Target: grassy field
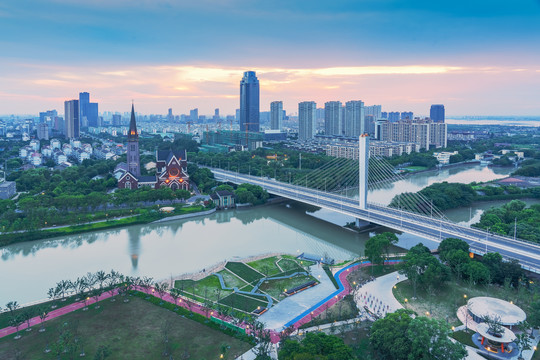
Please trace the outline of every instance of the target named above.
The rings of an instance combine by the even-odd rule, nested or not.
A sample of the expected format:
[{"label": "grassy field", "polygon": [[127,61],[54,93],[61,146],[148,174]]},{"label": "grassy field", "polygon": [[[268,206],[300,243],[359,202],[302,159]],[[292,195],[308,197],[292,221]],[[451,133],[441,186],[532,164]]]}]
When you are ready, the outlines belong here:
[{"label": "grassy field", "polygon": [[[216,275],[210,275],[198,281],[188,280],[175,280],[175,287],[179,289],[183,289],[184,292],[193,294],[197,297],[195,299],[202,302],[205,298],[214,301],[218,301],[218,294],[217,289],[221,289],[220,285],[219,280]],[[226,296],[232,292],[227,290],[221,290],[219,297],[222,298]]]},{"label": "grassy field", "polygon": [[228,262],[225,267],[247,282],[250,283],[254,282],[264,277],[264,275],[254,270],[243,263],[239,262]]},{"label": "grassy field", "polygon": [[259,307],[265,307],[269,304],[264,297],[260,296],[249,295],[233,293],[228,296],[220,300],[220,304],[233,307],[240,310],[247,312],[251,312]]},{"label": "grassy field", "polygon": [[226,269],[225,269],[217,273],[221,274],[224,280],[226,286],[231,288],[236,287],[240,288],[245,286],[248,283],[240,278],[230,271]]},{"label": "grassy field", "polygon": [[259,289],[267,293],[274,298],[279,299],[280,294],[286,289],[290,289],[295,287],[306,283],[314,279],[310,276],[302,275],[297,275],[291,278],[278,280],[272,280],[266,281],[262,283]]},{"label": "grassy field", "polygon": [[276,256],[272,257],[271,257],[254,261],[253,262],[249,262],[248,265],[252,267],[268,277],[268,276],[272,276],[277,274],[281,272],[281,271],[276,264],[276,262],[280,259]]},{"label": "grassy field", "polygon": [[451,337],[463,344],[476,348],[476,345],[473,343],[472,338],[473,332],[471,331],[457,331],[452,333]]},{"label": "grassy field", "polygon": [[[114,302],[104,301],[100,309],[95,310],[93,306],[86,312],[80,310],[46,322],[46,331],[41,333],[35,329],[30,332],[22,331],[23,337],[15,341],[11,335],[0,340],[0,359],[56,359],[55,346],[61,334],[73,344],[75,335],[78,339],[77,345],[82,345],[87,358],[93,359],[99,345],[107,346],[111,351],[111,356],[106,359],[162,359],[165,346],[164,339],[166,334],[171,353],[174,358],[182,358],[201,359],[218,359],[224,347],[231,346],[223,358],[232,359],[248,350],[250,345],[211,328],[140,299],[132,296],[130,303],[119,301]],[[79,358],[80,348],[74,352],[74,356],[60,351],[60,359]],[[48,344],[53,351],[47,354],[43,352]]]},{"label": "grassy field", "polygon": [[283,258],[278,261],[278,264],[284,272],[295,270],[293,271],[304,271],[306,270],[301,267],[300,267],[298,263],[294,260]]}]

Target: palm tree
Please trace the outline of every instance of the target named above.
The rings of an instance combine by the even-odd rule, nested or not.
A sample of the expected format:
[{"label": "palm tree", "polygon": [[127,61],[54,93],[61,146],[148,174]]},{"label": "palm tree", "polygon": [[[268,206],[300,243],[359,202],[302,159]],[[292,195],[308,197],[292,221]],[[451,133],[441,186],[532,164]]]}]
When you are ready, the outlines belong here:
[{"label": "palm tree", "polygon": [[109,277],[110,275],[105,273],[105,272],[101,270],[97,272],[96,271],[95,278],[96,282],[99,283],[99,288],[102,289],[103,287],[103,285]]},{"label": "palm tree", "polygon": [[39,315],[41,323],[41,326],[39,332],[44,332],[45,330],[44,326],[43,325],[44,320],[48,317],[49,312],[47,307],[43,306],[42,306],[38,308]]},{"label": "palm tree", "polygon": [[174,301],[175,305],[174,311],[177,311],[178,309],[177,303],[179,298],[180,298],[180,294],[179,289],[175,288],[171,288],[169,292]]},{"label": "palm tree", "polygon": [[6,304],[6,308],[10,311],[11,317],[15,317],[15,312],[20,306],[17,301],[11,301]]},{"label": "palm tree", "polygon": [[161,300],[160,305],[163,304],[163,298],[165,294],[166,294],[168,289],[168,285],[165,283],[160,283],[156,282],[154,285],[155,290],[157,291],[159,296]]},{"label": "palm tree", "polygon": [[11,318],[9,324],[10,322],[10,326],[12,326],[16,328],[16,337],[15,335],[14,339],[20,339],[21,337],[21,335],[19,333],[19,328],[20,326],[24,321],[21,315],[16,315]]},{"label": "palm tree", "polygon": [[27,323],[27,327],[26,331],[31,331],[30,322],[30,321],[34,316],[34,311],[29,307],[25,307],[22,314],[22,319]]}]

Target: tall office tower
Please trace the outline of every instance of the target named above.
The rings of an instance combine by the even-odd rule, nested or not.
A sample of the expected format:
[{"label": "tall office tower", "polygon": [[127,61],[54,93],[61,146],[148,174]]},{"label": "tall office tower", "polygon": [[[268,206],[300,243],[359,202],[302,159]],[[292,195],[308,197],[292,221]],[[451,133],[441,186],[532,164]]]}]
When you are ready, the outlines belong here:
[{"label": "tall office tower", "polygon": [[198,112],[198,108],[197,108],[190,110],[190,118],[192,123],[197,123],[199,118]]},{"label": "tall office tower", "polygon": [[174,116],[172,112],[172,108],[169,108],[168,111],[167,117],[168,121],[170,121],[174,120]]},{"label": "tall office tower", "polygon": [[216,108],[214,112],[213,120],[216,122],[218,122],[220,119],[219,108]]},{"label": "tall office tower", "polygon": [[387,119],[388,121],[388,112],[381,112],[381,119]]},{"label": "tall office tower", "polygon": [[240,131],[259,132],[260,119],[259,108],[259,82],[254,71],[246,71],[240,83]]},{"label": "tall office tower", "polygon": [[411,120],[415,117],[413,117],[413,112],[401,112],[400,116],[401,120]]},{"label": "tall office tower", "polygon": [[348,101],[345,106],[345,127],[344,132],[346,137],[353,137],[358,138],[361,134],[365,134],[368,130],[365,121],[365,115],[364,102],[359,100],[355,101]]},{"label": "tall office tower", "polygon": [[398,112],[392,112],[388,113],[388,120],[391,122],[396,122],[400,120],[400,113]]},{"label": "tall office tower", "polygon": [[54,119],[54,130],[60,132],[60,133],[64,133],[65,125],[64,119],[61,117],[56,116]]},{"label": "tall office tower", "polygon": [[340,101],[331,101],[325,103],[325,134],[332,136],[341,136],[343,131],[341,127],[342,123],[342,107]]},{"label": "tall office tower", "polygon": [[299,140],[308,140],[314,138],[316,131],[316,103],[312,101],[308,101],[299,103],[299,110],[298,114],[299,126]]},{"label": "tall office tower", "polygon": [[86,115],[89,127],[97,127],[101,126],[98,111],[98,103],[89,103],[87,106],[87,115]]},{"label": "tall office tower", "polygon": [[366,117],[368,115],[374,116],[373,117],[375,121],[378,120],[382,119],[382,106],[380,105],[374,105],[370,106],[365,106],[365,113]]},{"label": "tall office tower", "polygon": [[444,105],[440,104],[433,104],[435,105],[431,105],[430,112],[430,117],[432,121],[439,122],[445,122],[445,110]]},{"label": "tall office tower", "polygon": [[271,117],[270,121],[272,130],[281,130],[282,128],[283,114],[283,102],[281,101],[273,101],[275,102],[271,102],[271,113],[270,117]]},{"label": "tall office tower", "polygon": [[[47,111],[39,113],[40,119],[39,123],[45,123],[49,121],[53,121],[54,119],[57,115],[57,111],[55,110],[47,110]],[[51,119],[48,119],[49,118]]]},{"label": "tall office tower", "polygon": [[64,133],[66,138],[70,139],[75,138],[79,138],[80,132],[79,104],[79,100],[70,100],[65,102],[65,117],[64,115],[65,120]]},{"label": "tall office tower", "polygon": [[80,122],[83,122],[83,119],[88,116],[87,115],[87,109],[88,105],[90,102],[90,96],[88,92],[83,92],[79,93],[79,118]]},{"label": "tall office tower", "polygon": [[49,140],[49,127],[47,123],[39,123],[37,127],[37,138],[40,140]]},{"label": "tall office tower", "polygon": [[140,161],[139,146],[138,135],[134,110],[134,105],[132,104],[131,116],[130,125],[128,133],[127,150],[127,155],[128,171],[136,176],[140,176]]},{"label": "tall office tower", "polygon": [[236,109],[235,112],[235,119],[238,123],[240,120],[240,109]]}]

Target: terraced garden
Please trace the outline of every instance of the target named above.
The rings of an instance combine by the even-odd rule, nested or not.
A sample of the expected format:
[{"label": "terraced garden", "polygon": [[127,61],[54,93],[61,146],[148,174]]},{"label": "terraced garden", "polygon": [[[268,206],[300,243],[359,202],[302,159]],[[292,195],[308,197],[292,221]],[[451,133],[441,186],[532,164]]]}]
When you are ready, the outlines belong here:
[{"label": "terraced garden", "polygon": [[[175,287],[179,289],[184,296],[206,303],[208,301],[246,312],[252,312],[262,307],[269,307],[268,294],[272,299],[272,303],[278,303],[285,289],[290,289],[316,279],[309,275],[299,274],[292,277],[283,279],[270,279],[263,281],[258,289],[254,289],[261,279],[289,276],[299,272],[306,272],[306,268],[314,263],[307,261],[301,261],[291,256],[284,255],[265,258],[247,263],[237,262],[228,262],[224,269],[214,274],[210,274],[206,277],[198,281],[188,280],[179,280],[175,281]],[[223,280],[224,285],[227,290],[222,287],[219,279],[219,275]],[[232,288],[238,288],[238,292],[233,292]]]}]

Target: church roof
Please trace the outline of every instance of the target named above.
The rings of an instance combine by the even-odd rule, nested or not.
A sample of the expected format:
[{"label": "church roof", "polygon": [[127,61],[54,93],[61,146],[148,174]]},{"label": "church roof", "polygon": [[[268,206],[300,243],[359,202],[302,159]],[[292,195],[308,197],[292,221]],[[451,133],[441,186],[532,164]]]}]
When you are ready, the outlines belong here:
[{"label": "church roof", "polygon": [[158,150],[156,155],[157,161],[162,161],[168,163],[172,158],[174,156],[178,159],[186,160],[186,151],[184,150],[175,151],[169,150]]},{"label": "church roof", "polygon": [[154,183],[158,180],[156,180],[156,176],[138,176],[137,179],[139,183]]}]

